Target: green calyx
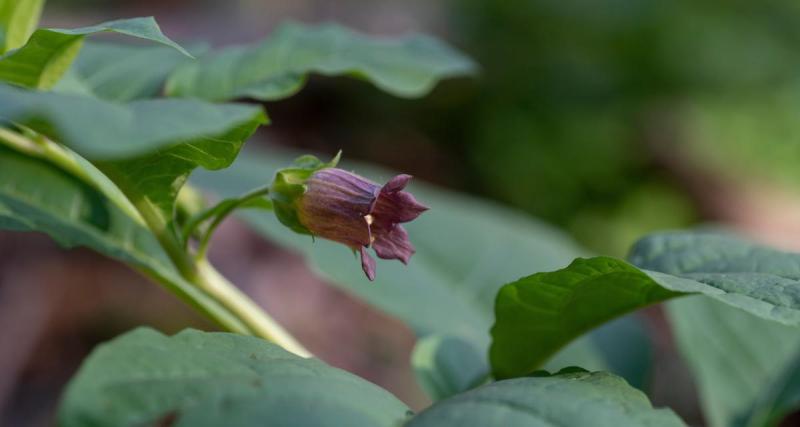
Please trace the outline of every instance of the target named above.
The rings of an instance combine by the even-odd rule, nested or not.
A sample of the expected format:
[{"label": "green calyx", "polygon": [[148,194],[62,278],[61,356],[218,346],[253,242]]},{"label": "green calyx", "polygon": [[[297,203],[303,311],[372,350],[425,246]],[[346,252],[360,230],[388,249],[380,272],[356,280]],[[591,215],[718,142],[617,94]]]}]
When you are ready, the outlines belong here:
[{"label": "green calyx", "polygon": [[277,171],[269,192],[269,196],[273,203],[274,212],[281,223],[296,232],[303,234],[312,234],[303,224],[298,217],[297,203],[306,191],[306,181],[316,172],[322,169],[336,167],[340,159],[341,150],[328,162],[323,162],[313,155],[306,155],[298,157],[290,167]]}]

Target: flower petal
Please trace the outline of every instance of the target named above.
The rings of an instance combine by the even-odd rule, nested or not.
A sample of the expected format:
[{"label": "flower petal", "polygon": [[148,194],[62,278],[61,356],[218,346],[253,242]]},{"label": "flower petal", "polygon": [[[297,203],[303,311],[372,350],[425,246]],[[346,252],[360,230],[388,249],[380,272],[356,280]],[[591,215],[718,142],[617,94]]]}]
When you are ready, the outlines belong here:
[{"label": "flower petal", "polygon": [[401,174],[394,177],[385,184],[381,189],[381,193],[388,193],[395,192],[403,190],[413,177],[407,174]]},{"label": "flower petal", "polygon": [[429,208],[421,204],[409,193],[405,191],[387,192],[382,191],[379,195],[371,212],[376,222],[381,222],[391,224],[402,223],[412,221]]},{"label": "flower petal", "polygon": [[415,248],[411,243],[406,230],[401,225],[395,225],[389,229],[379,228],[374,229],[375,240],[372,245],[377,255],[383,259],[397,259],[407,264],[410,258],[415,252]]},{"label": "flower petal", "polygon": [[375,260],[367,253],[367,248],[362,246],[360,249],[360,253],[362,268],[367,277],[370,281],[374,281],[375,278],[376,264]]},{"label": "flower petal", "polygon": [[328,168],[315,172],[305,183],[307,190],[299,200],[297,211],[299,222],[309,230],[311,234],[356,247],[370,244],[371,240],[369,225],[365,219],[375,203],[380,190],[379,186],[359,176],[340,169]]}]

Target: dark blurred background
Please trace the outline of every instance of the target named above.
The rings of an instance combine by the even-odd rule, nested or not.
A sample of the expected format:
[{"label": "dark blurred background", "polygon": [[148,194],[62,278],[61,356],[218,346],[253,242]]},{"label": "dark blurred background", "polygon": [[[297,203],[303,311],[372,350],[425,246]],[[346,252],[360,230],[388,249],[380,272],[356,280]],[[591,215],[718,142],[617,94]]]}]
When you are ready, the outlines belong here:
[{"label": "dark blurred background", "polygon": [[[782,247],[800,249],[800,202],[796,161],[800,156],[800,53],[800,3],[789,0],[659,0],[395,1],[153,0],[149,1],[49,0],[44,17],[45,26],[75,27],[123,17],[155,15],[166,34],[180,41],[205,40],[216,46],[256,41],[285,19],[307,22],[337,21],[371,34],[392,35],[418,30],[439,36],[472,56],[482,68],[479,78],[445,81],[423,100],[401,100],[382,93],[361,81],[316,78],[295,98],[265,105],[273,122],[249,143],[282,145],[330,154],[341,148],[349,158],[381,164],[458,191],[500,201],[565,230],[593,252],[623,257],[634,239],[650,231],[712,221],[725,223],[751,236]],[[63,251],[43,237],[0,231],[0,425],[49,425],[62,387],[94,345],[141,323],[176,332],[186,326],[211,327],[168,295],[124,267],[85,250]],[[386,387],[416,409],[428,402],[412,377],[407,359],[415,338],[403,324],[316,279],[298,256],[274,247],[232,220],[222,230],[213,260],[323,359]],[[692,387],[678,361],[671,362],[669,339],[664,330],[658,347],[670,376],[653,395],[656,404],[671,404],[689,423],[702,424],[698,408],[690,397],[681,402],[666,401]],[[648,313],[659,324],[658,309]]]}]

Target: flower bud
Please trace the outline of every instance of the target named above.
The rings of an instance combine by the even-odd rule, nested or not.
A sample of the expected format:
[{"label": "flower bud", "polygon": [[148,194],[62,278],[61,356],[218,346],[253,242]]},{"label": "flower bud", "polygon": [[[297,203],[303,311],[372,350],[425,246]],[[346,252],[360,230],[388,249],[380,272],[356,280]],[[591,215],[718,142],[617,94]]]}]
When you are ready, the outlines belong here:
[{"label": "flower bud", "polygon": [[412,177],[408,175],[398,175],[382,186],[350,172],[333,167],[335,162],[327,164],[315,163],[313,172],[299,173],[295,170],[290,176],[276,177],[276,182],[297,179],[296,185],[302,185],[302,193],[296,187],[283,198],[279,193],[272,196],[279,219],[294,230],[342,243],[360,253],[362,268],[369,279],[374,280],[376,263],[367,252],[367,248],[372,247],[381,259],[397,259],[407,264],[415,249],[409,240],[407,232],[400,224],[411,221],[428,209],[415,200],[411,194],[403,190]]}]

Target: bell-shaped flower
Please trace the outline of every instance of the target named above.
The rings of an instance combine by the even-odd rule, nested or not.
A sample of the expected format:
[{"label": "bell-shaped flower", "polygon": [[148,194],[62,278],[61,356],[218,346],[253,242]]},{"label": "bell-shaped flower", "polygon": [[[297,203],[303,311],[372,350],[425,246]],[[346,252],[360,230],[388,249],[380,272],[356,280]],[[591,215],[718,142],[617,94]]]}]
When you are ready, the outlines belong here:
[{"label": "bell-shaped flower", "polygon": [[302,185],[302,191],[295,187],[283,192],[289,197],[282,197],[280,192],[272,196],[279,219],[295,230],[341,243],[359,252],[363,269],[369,280],[374,280],[376,263],[366,250],[372,247],[379,258],[386,259],[397,259],[406,264],[415,251],[407,233],[401,224],[412,221],[428,208],[421,204],[408,192],[403,190],[412,177],[404,174],[396,176],[382,186],[353,173],[333,167],[335,161],[328,164],[317,163],[313,171],[306,169],[292,169],[290,175],[276,177],[276,181],[292,182],[295,186]]}]

